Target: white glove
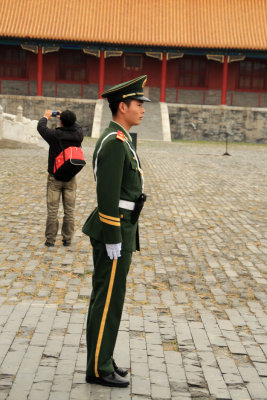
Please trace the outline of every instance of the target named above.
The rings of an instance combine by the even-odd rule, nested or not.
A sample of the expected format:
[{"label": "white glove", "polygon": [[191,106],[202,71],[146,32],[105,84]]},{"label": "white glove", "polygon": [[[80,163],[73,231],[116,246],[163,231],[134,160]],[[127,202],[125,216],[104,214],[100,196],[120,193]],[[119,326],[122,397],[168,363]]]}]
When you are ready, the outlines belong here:
[{"label": "white glove", "polygon": [[118,244],[106,244],[106,248],[107,252],[108,255],[111,260],[115,259],[116,261],[121,255],[121,250],[122,244],[120,243],[116,243]]}]

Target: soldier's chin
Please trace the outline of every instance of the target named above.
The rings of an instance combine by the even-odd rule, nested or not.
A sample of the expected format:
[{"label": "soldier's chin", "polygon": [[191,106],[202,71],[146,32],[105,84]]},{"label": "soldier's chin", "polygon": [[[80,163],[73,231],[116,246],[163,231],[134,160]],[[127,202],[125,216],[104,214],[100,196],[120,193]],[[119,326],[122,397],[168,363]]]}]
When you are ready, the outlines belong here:
[{"label": "soldier's chin", "polygon": [[133,122],[131,126],[141,125],[139,124],[143,121],[141,120],[135,120],[137,121]]}]

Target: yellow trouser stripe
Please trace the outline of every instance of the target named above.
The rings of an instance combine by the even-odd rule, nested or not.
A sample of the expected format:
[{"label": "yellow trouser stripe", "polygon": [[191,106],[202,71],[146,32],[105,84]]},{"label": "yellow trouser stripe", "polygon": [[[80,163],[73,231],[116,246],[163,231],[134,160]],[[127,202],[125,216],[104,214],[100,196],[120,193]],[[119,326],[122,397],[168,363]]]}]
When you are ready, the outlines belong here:
[{"label": "yellow trouser stripe", "polygon": [[95,376],[99,378],[98,367],[98,361],[103,335],[107,315],[109,307],[112,292],[115,276],[117,264],[117,260],[113,260],[112,268],[109,285],[105,304],[101,322],[100,327],[97,343],[96,347],[95,360]]},{"label": "yellow trouser stripe", "polygon": [[116,222],[108,220],[104,218],[100,217],[100,221],[101,221],[107,224],[115,226],[120,226],[120,222]]},{"label": "yellow trouser stripe", "polygon": [[99,213],[100,216],[105,218],[108,219],[115,221],[119,221],[120,219],[120,218],[109,216],[104,214],[100,212]]}]

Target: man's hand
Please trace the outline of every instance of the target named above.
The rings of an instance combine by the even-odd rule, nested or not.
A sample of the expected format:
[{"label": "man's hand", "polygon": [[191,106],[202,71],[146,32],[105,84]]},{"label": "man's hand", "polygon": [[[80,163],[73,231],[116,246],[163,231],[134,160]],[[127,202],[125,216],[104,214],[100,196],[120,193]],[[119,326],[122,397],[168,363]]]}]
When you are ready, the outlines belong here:
[{"label": "man's hand", "polygon": [[106,244],[106,248],[107,252],[108,255],[111,260],[115,259],[116,261],[121,255],[121,250],[122,244],[120,243],[116,243],[118,244]]},{"label": "man's hand", "polygon": [[52,115],[52,110],[45,110],[44,117],[48,118],[46,119],[51,119]]}]

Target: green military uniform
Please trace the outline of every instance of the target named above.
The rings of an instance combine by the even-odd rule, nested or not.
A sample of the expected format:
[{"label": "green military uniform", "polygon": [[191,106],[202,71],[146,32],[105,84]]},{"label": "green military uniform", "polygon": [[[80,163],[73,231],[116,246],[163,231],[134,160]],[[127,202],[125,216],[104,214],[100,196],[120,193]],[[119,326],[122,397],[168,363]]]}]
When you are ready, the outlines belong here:
[{"label": "green military uniform", "polygon": [[[87,327],[87,377],[104,377],[114,373],[113,354],[122,313],[126,287],[126,280],[130,265],[133,251],[139,250],[138,231],[138,222],[131,221],[133,209],[143,190],[143,177],[140,162],[133,147],[130,135],[123,127],[113,120],[108,127],[97,141],[93,157],[93,167],[96,181],[97,199],[97,207],[88,218],[83,227],[83,232],[90,237],[93,248],[94,271],[92,279],[93,287],[88,314]],[[143,87],[147,76],[143,76],[128,82],[118,85],[103,93],[102,97],[107,97],[109,101],[122,101],[126,98],[133,98],[148,101],[143,95]],[[112,260],[108,257],[105,244],[114,244],[122,242],[121,257]]]}]

